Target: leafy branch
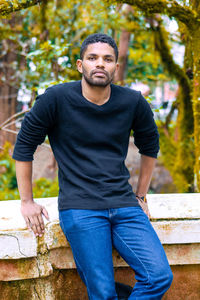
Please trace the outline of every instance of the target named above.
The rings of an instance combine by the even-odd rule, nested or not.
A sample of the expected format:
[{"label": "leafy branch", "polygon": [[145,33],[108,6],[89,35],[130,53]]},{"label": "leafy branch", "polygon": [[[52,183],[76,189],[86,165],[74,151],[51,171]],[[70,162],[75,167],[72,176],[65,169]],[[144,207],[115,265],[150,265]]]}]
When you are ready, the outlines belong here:
[{"label": "leafy branch", "polygon": [[42,2],[42,0],[28,0],[24,1],[16,0],[18,1],[6,0],[0,0],[0,15],[5,16],[15,11],[21,10],[27,8],[31,6],[33,6]]},{"label": "leafy branch", "polygon": [[[190,30],[190,28],[194,29],[194,28],[197,24],[200,25],[200,16],[194,11],[190,8],[189,7],[180,5],[177,1],[173,0],[144,0],[146,1],[140,0],[116,0],[117,3],[125,3],[136,6],[137,7],[142,11],[143,11],[147,14],[159,13],[160,14],[166,14],[170,17],[173,17],[185,24]],[[108,1],[111,2],[113,1]]]}]

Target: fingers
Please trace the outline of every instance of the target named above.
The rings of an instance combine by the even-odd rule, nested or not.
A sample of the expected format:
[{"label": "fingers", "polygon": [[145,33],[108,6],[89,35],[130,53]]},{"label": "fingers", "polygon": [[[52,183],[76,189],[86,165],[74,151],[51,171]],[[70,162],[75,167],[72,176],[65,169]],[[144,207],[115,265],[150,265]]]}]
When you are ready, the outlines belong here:
[{"label": "fingers", "polygon": [[30,223],[28,217],[24,217],[26,224],[28,229],[31,230],[31,228]]},{"label": "fingers", "polygon": [[49,218],[47,210],[42,206],[32,201],[28,202],[22,202],[21,208],[21,212],[25,220],[27,227],[33,231],[36,236],[40,236],[41,237],[44,233],[45,226],[44,225],[44,221],[42,215],[44,215],[46,219],[50,220],[49,219]]},{"label": "fingers", "polygon": [[38,221],[41,231],[44,232],[45,226],[44,227],[44,222],[42,216],[43,215],[40,215],[36,218],[38,218]]},{"label": "fingers", "polygon": [[41,237],[43,235],[44,231],[44,225],[43,220],[41,216],[35,216],[33,217],[29,217],[29,220],[30,226],[32,230],[36,236],[40,236]]},{"label": "fingers", "polygon": [[48,221],[49,220],[49,216],[47,211],[44,206],[43,208],[42,206],[42,213],[45,217]]},{"label": "fingers", "polygon": [[46,209],[45,208],[41,206],[41,209],[40,214],[33,216],[29,217],[29,225],[28,227],[32,229],[32,230],[36,236],[40,236],[41,237],[44,233],[45,230],[44,221],[42,217],[42,213],[48,220],[49,218],[48,213]]}]

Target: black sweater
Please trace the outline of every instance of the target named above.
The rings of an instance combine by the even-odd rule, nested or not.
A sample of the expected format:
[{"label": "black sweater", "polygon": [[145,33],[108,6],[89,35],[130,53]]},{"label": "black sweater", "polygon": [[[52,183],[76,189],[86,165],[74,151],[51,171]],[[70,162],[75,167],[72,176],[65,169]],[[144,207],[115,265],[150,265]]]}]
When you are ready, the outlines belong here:
[{"label": "black sweater", "polygon": [[31,161],[37,146],[43,142],[47,134],[59,168],[59,209],[79,208],[80,209],[100,209],[113,208],[139,205],[128,181],[129,177],[129,173],[124,163],[127,154],[130,132],[133,128],[135,145],[139,148],[139,153],[156,158],[159,148],[159,135],[153,118],[153,114],[147,101],[142,97],[141,93],[130,89],[111,84],[111,95],[109,100],[103,105],[97,105],[84,98],[82,94],[81,81],[54,85],[47,89],[44,94],[38,96],[34,105],[30,112],[26,114],[16,141],[13,158],[20,161]]}]

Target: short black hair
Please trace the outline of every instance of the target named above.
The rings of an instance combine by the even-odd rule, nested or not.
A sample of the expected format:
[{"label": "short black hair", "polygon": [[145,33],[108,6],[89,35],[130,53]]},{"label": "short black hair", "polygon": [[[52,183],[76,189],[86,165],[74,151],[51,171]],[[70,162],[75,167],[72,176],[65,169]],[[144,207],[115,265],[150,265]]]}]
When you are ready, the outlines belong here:
[{"label": "short black hair", "polygon": [[99,43],[97,42],[105,43],[109,44],[114,50],[116,58],[116,62],[118,59],[118,49],[116,44],[113,38],[105,34],[101,33],[96,33],[88,36],[83,42],[81,46],[80,54],[80,58],[83,59],[84,54],[87,49],[88,45],[90,44]]}]

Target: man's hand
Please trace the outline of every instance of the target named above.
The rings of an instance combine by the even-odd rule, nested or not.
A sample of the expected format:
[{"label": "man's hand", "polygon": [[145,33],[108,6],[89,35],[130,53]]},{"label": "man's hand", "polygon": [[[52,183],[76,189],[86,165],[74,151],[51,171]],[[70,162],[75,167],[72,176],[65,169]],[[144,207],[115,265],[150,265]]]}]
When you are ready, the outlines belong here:
[{"label": "man's hand", "polygon": [[16,171],[18,186],[19,191],[21,199],[21,212],[25,220],[27,227],[33,231],[36,236],[41,236],[44,232],[44,227],[43,214],[49,221],[49,218],[47,210],[42,206],[38,204],[33,201],[32,188],[32,161],[16,161]]},{"label": "man's hand", "polygon": [[42,215],[44,215],[48,221],[49,219],[49,218],[47,210],[42,206],[38,204],[33,201],[29,201],[27,202],[22,202],[21,205],[21,212],[25,220],[27,227],[33,231],[36,236],[42,236],[44,232],[44,223]]},{"label": "man's hand", "polygon": [[146,197],[141,197],[136,195],[136,197],[138,201],[139,204],[145,213],[148,217],[150,220],[150,214],[147,201]]}]

